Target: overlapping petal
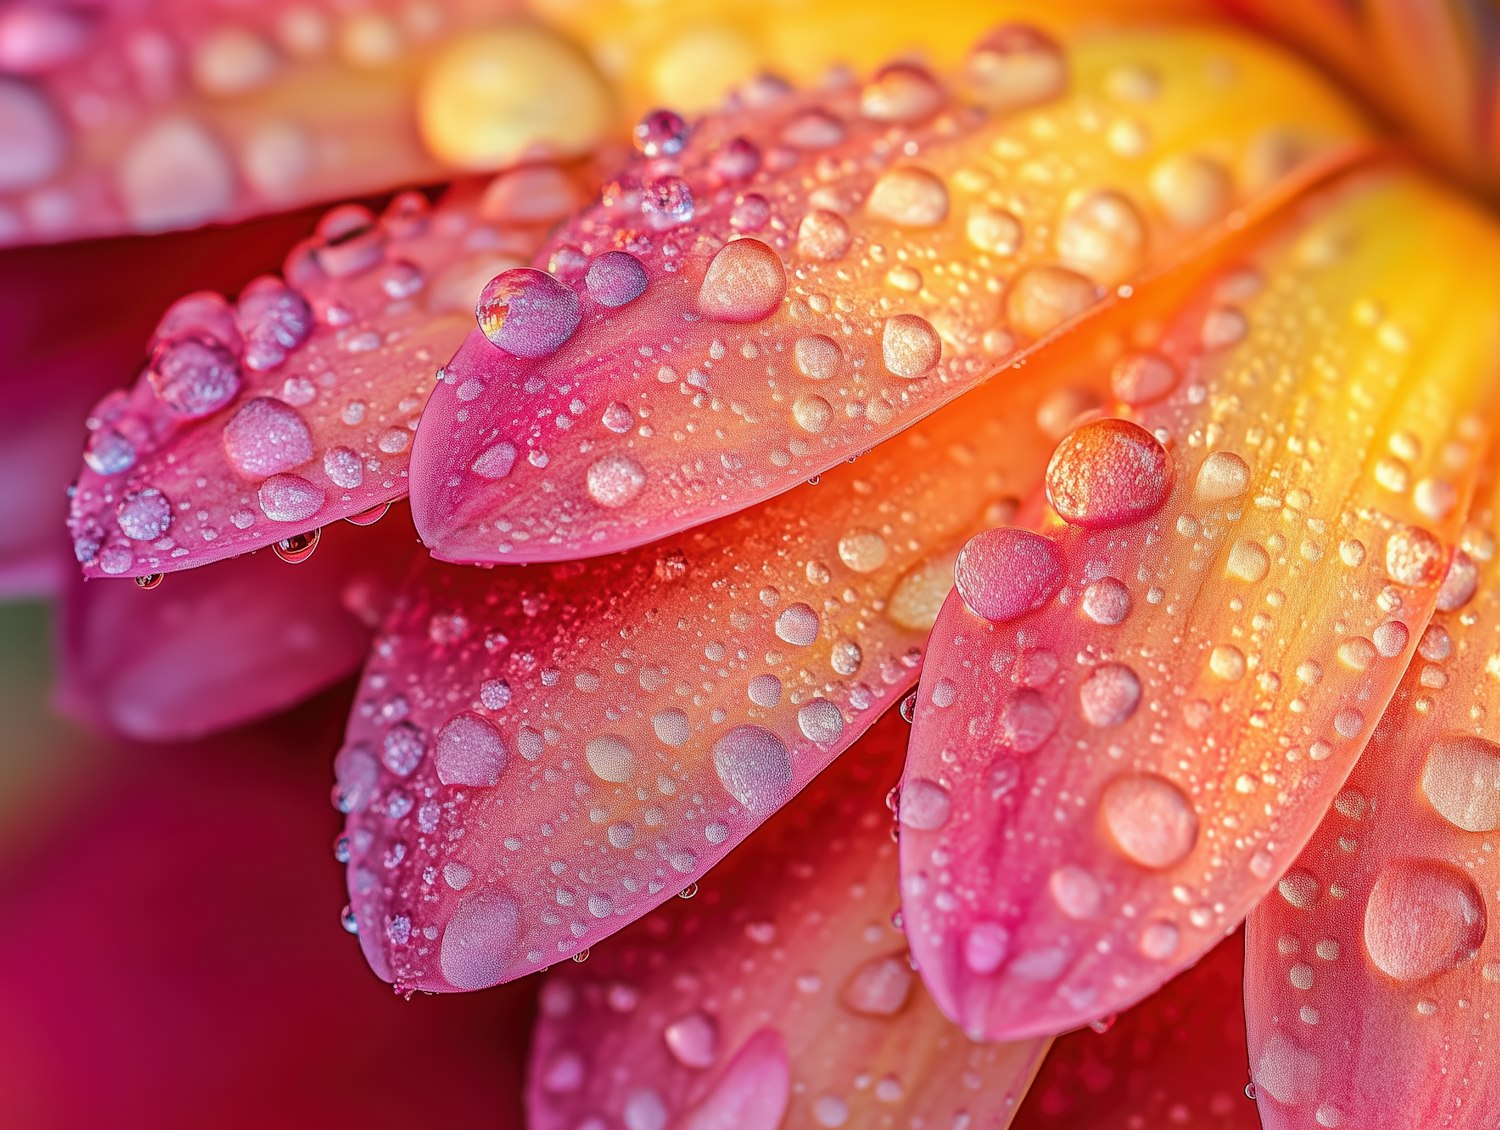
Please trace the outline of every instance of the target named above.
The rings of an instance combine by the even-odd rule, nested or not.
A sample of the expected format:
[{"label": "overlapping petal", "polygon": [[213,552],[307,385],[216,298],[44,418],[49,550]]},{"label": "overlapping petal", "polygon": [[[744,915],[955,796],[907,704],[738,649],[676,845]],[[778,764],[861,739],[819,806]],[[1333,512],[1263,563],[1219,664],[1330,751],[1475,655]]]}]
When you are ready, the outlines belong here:
[{"label": "overlapping petal", "polygon": [[387,504],[406,495],[411,438],[436,373],[472,324],[474,296],[491,274],[524,261],[538,246],[544,229],[578,201],[572,170],[537,165],[505,174],[486,187],[463,184],[434,208],[418,193],[401,194],[378,217],[361,205],[343,205],[325,214],[314,236],[291,251],[282,277],[264,276],[247,285],[234,304],[209,291],[185,296],[166,311],[151,340],[149,362],[134,387],[107,395],[95,408],[69,521],[75,552],[87,576],[141,576],[182,570],[257,549]]},{"label": "overlapping petal", "polygon": [[774,1130],[778,1126],[942,1125],[1008,1126],[1047,1045],[1044,1039],[1011,1044],[974,1044],[937,1010],[912,969],[898,924],[896,850],[883,797],[898,776],[907,727],[893,711],[695,891],[689,901],[664,908],[598,947],[581,967],[565,963],[551,974],[543,989],[531,1061],[528,1103],[535,1130],[570,1130],[596,1119],[604,1125]]},{"label": "overlapping petal", "polygon": [[1244,915],[1294,858],[1348,774],[1424,630],[1457,533],[1500,382],[1499,283],[1450,270],[1459,259],[1500,249],[1489,221],[1446,192],[1406,174],[1361,175],[1309,200],[1157,329],[1145,324],[1116,368],[1119,417],[1082,424],[1057,449],[1046,476],[1051,509],[1037,508],[1039,530],[999,529],[970,542],[956,563],[956,584],[930,639],[902,793],[903,820],[915,797],[919,807],[902,842],[904,909],[915,955],[941,1006],[969,1028],[1000,1039],[1071,1028],[1129,1005],[1201,955]]},{"label": "overlapping petal", "polygon": [[413,449],[412,511],[424,539],[438,557],[466,562],[555,560],[613,551],[656,539],[779,493],[886,438],[974,385],[1089,309],[1110,290],[1181,257],[1200,233],[1311,157],[1340,148],[1363,134],[1344,103],[1291,61],[1252,41],[1205,30],[1076,32],[1059,41],[1026,26],[1008,26],[979,42],[952,90],[918,67],[896,64],[861,85],[844,80],[800,96],[773,82],[751,84],[738,107],[689,127],[670,113],[649,118],[636,134],[643,156],[607,184],[599,204],[570,220],[536,262],[553,273],[512,272],[484,293],[481,319],[433,392]]},{"label": "overlapping petal", "polygon": [[75,579],[64,603],[58,696],[66,711],[137,739],[161,741],[195,737],[283,709],[356,670],[419,548],[404,504],[370,528],[332,527],[289,548],[246,555],[208,569],[184,572],[147,591],[121,581]]},{"label": "overlapping petal", "polygon": [[[0,593],[48,592],[59,587],[68,572],[61,529],[67,510],[66,485],[76,473],[83,421],[90,405],[137,365],[156,312],[185,291],[204,286],[237,286],[278,259],[269,249],[288,246],[310,229],[312,216],[298,212],[250,224],[238,231],[217,230],[144,239],[123,239],[45,248],[9,249],[0,254],[0,356],[0,394],[6,406],[0,417],[0,481],[8,486],[0,495]],[[129,302],[113,291],[104,300],[96,299],[99,286],[111,287],[129,278]],[[149,258],[150,271],[140,269]]]},{"label": "overlapping petal", "polygon": [[1500,502],[1492,455],[1490,480],[1465,526],[1460,547],[1406,677],[1355,769],[1310,843],[1250,919],[1246,986],[1251,1054],[1262,1121],[1268,1130],[1360,1126],[1478,1128],[1493,1124],[1500,1073],[1492,1048],[1500,1025],[1500,954],[1495,935],[1500,868],[1494,857],[1494,834],[1500,827],[1500,752],[1495,725],[1496,632],[1500,629],[1500,567],[1494,555]]},{"label": "overlapping petal", "polygon": [[527,15],[519,0],[441,0],[416,6],[383,0],[217,4],[188,0],[63,4],[21,0],[0,15],[0,244],[184,228],[511,165],[528,158],[571,156],[587,151],[616,127],[619,107],[581,47]]},{"label": "overlapping petal", "polygon": [[[952,583],[953,556],[968,535],[1006,517],[1037,486],[1055,424],[1079,410],[1079,391],[1058,392],[1023,368],[992,382],[858,460],[744,513],[629,553],[571,563],[488,570],[429,564],[413,579],[380,633],[337,764],[353,846],[349,889],[366,955],[385,978],[425,989],[474,988],[548,966],[605,937],[700,876],[813,777],[915,682],[925,635]],[[473,906],[506,906],[487,966],[456,975],[442,966],[443,942],[420,941],[416,930],[444,930]],[[1082,346],[1067,371],[1080,371],[1091,354]]]},{"label": "overlapping petal", "polygon": [[1152,996],[1109,1021],[1103,1032],[1085,1027],[1054,1042],[1013,1125],[1015,1130],[1146,1130],[1150,1128],[1188,1127],[1192,1130],[1261,1130],[1255,1106],[1245,1092],[1248,1073],[1241,985],[1244,954],[1243,934],[1236,933]]}]

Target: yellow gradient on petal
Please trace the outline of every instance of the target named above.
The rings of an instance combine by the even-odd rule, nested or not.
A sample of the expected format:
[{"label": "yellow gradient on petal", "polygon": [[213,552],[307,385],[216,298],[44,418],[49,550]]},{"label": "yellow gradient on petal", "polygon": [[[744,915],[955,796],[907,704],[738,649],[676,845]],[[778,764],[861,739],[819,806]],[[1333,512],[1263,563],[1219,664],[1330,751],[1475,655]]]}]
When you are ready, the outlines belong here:
[{"label": "yellow gradient on petal", "polygon": [[[1015,623],[985,621],[951,597],[930,642],[907,774],[934,778],[954,797],[982,795],[987,771],[1009,765],[1017,801],[943,830],[902,840],[908,883],[927,892],[906,909],[917,955],[949,1014],[997,1039],[1068,1029],[1130,1004],[1205,952],[1252,907],[1293,859],[1361,753],[1431,613],[1500,395],[1500,279],[1453,266],[1500,255],[1500,228],[1450,192],[1405,172],[1359,173],[1291,207],[1286,218],[1172,315],[1160,335],[1143,325],[1135,345],[1165,357],[1180,377],[1171,394],[1148,405],[1105,404],[1155,435],[1173,460],[1176,485],[1151,519],[1069,524],[1051,513],[1041,523],[1061,558],[1057,599]],[[993,975],[965,964],[957,937],[986,912],[1005,920],[1016,962]],[[1080,923],[1046,893],[1050,868],[1084,866],[1103,892],[1099,915]],[[998,694],[993,671],[1010,670],[1018,650],[1051,656],[1047,677]],[[1087,586],[1106,577],[1123,592],[1123,615],[1091,615]],[[1037,737],[1018,747],[1014,719],[1025,709]]]}]

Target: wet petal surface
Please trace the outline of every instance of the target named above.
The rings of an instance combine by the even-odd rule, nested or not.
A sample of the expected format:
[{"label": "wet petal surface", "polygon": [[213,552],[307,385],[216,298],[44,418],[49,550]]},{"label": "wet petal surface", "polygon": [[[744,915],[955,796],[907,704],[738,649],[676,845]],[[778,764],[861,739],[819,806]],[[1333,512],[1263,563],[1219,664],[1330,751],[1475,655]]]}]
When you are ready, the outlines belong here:
[{"label": "wet petal surface", "polygon": [[1497,634],[1500,630],[1500,570],[1494,554],[1500,509],[1491,456],[1491,478],[1464,528],[1461,545],[1403,683],[1358,764],[1308,846],[1250,918],[1247,988],[1251,1054],[1262,1118],[1267,1130],[1372,1125],[1477,1128],[1491,1123],[1500,1070],[1493,1057],[1500,979],[1494,834],[1500,827],[1500,738],[1493,721]]},{"label": "wet petal surface", "polygon": [[527,16],[515,1],[442,0],[417,6],[374,0],[356,5],[280,0],[255,5],[148,0],[129,4],[12,4],[0,18],[0,244],[185,228],[410,184],[439,181],[457,172],[501,168],[529,158],[574,156],[591,148],[616,124],[605,81],[577,44]]},{"label": "wet petal surface", "polygon": [[343,205],[325,214],[314,236],[292,250],[282,277],[264,276],[248,285],[233,304],[210,291],[185,296],[167,310],[149,344],[150,360],[133,389],[108,394],[94,409],[69,521],[75,552],[87,576],[139,576],[181,570],[247,552],[390,503],[406,494],[412,434],[436,373],[472,323],[474,300],[486,278],[525,259],[540,242],[542,229],[577,202],[572,173],[548,165],[506,173],[486,187],[464,184],[435,207],[417,193],[399,195],[378,218],[360,205]]},{"label": "wet petal surface", "polygon": [[[966,537],[1014,513],[1020,499],[1036,490],[1057,430],[1108,383],[1094,343],[1064,339],[1056,372],[1080,378],[1057,389],[1032,366],[1006,374],[863,457],[760,506],[646,548],[587,561],[490,571],[430,564],[412,581],[377,640],[339,761],[350,782],[351,894],[367,956],[382,977],[426,989],[459,988],[440,967],[436,945],[392,945],[386,924],[401,914],[438,930],[477,899],[514,907],[515,950],[477,979],[494,982],[543,968],[609,935],[701,875],[824,767],[915,682],[925,637],[953,580],[953,558]],[[473,715],[492,725],[506,752],[504,769],[475,788],[444,778],[435,743],[454,719]],[[441,877],[450,869],[467,879],[457,888]]]},{"label": "wet petal surface", "polygon": [[785,810],[679,903],[675,901],[592,951],[586,964],[559,966],[545,983],[533,1050],[528,1102],[537,1130],[572,1128],[597,1118],[607,1123],[738,1127],[746,1130],[898,1124],[1007,1126],[1046,1047],[1045,1041],[985,1045],[971,1042],[935,1008],[909,963],[904,939],[892,920],[898,902],[896,850],[883,797],[898,774],[907,726],[893,711]]},{"label": "wet petal surface", "polygon": [[[454,561],[553,560],[607,552],[646,542],[774,495],[901,430],[1095,305],[1110,287],[1173,261],[1209,226],[1312,155],[1339,148],[1361,134],[1346,108],[1304,72],[1250,41],[1202,31],[1081,33],[1065,41],[1014,25],[980,41],[950,91],[933,75],[909,65],[799,95],[774,82],[750,84],[736,109],[660,133],[660,119],[637,134],[642,156],[607,184],[599,203],[566,224],[535,263],[551,275],[486,310],[434,393],[414,443],[412,496],[415,521],[435,555]],[[627,302],[595,264],[620,252],[635,258],[646,286]]]},{"label": "wet petal surface", "polygon": [[[1250,909],[1302,847],[1363,747],[1430,615],[1473,476],[1496,386],[1495,285],[1451,275],[1447,257],[1500,239],[1487,221],[1436,188],[1399,174],[1360,175],[1305,202],[1156,330],[1144,322],[1132,347],[1147,354],[1111,374],[1117,388],[1140,402],[1143,368],[1166,365],[1176,387],[1152,403],[1114,403],[1107,412],[1139,423],[1174,465],[1170,490],[1149,474],[1130,487],[1162,500],[1152,519],[1110,522],[1122,489],[1085,493],[1102,501],[1095,525],[1068,523],[1048,509],[1035,519],[1054,560],[1050,573],[987,535],[959,554],[958,580],[930,639],[905,781],[940,790],[952,801],[948,816],[903,840],[904,906],[914,951],[939,1003],[968,1027],[998,1038],[1066,1030],[1129,1005],[1204,952]],[[1025,606],[994,608],[983,598],[1008,587],[1013,569],[1036,590]],[[1116,452],[1092,421],[1063,443]]]},{"label": "wet petal surface", "polygon": [[1015,1130],[1141,1130],[1158,1127],[1189,1127],[1193,1130],[1261,1130],[1254,1104],[1245,1093],[1248,1074],[1242,994],[1243,936],[1237,933],[1144,1001],[1096,1026],[1067,1034],[1054,1043],[1014,1124]]},{"label": "wet petal surface", "polygon": [[372,636],[419,549],[404,506],[369,528],[335,527],[203,570],[175,575],[147,591],[126,580],[74,580],[65,604],[59,697],[69,712],[131,737],[159,741],[195,737],[284,708],[359,668]]}]

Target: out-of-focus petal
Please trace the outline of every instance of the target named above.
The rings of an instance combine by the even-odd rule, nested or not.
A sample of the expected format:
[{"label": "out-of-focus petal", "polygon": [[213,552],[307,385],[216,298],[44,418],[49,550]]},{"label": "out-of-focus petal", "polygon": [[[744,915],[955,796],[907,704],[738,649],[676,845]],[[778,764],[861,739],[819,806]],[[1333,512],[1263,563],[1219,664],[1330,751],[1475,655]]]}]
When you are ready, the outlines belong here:
[{"label": "out-of-focus petal", "polygon": [[688,127],[673,114],[648,118],[636,135],[644,154],[606,186],[599,204],[573,218],[536,262],[553,273],[513,272],[486,291],[481,319],[433,392],[413,448],[412,501],[417,528],[437,556],[454,561],[539,561],[606,553],[650,541],[776,494],[879,442],[985,378],[1091,308],[1113,288],[1183,256],[1205,229],[1311,158],[1349,146],[1363,131],[1342,101],[1306,70],[1254,40],[1206,31],[1083,31],[1060,40],[1014,25],[978,42],[952,92],[923,69],[898,64],[861,85],[846,80],[800,95],[770,81],[750,85],[735,108]]},{"label": "out-of-focus petal", "polygon": [[[67,509],[66,489],[77,473],[78,447],[89,406],[137,365],[158,311],[184,291],[203,286],[236,286],[277,262],[280,249],[308,233],[314,218],[305,212],[261,221],[235,229],[215,229],[193,234],[111,240],[63,246],[0,250],[0,358],[0,396],[6,407],[0,419],[0,594],[37,593],[58,588],[66,575],[62,531]],[[100,287],[125,286],[129,301],[114,291],[101,299]]]},{"label": "out-of-focus petal", "polygon": [[438,0],[420,5],[374,0],[354,4],[301,0],[229,5],[180,0],[58,5],[22,1],[0,14],[0,244],[184,228],[516,164],[521,160],[575,155],[588,150],[619,123],[607,84],[577,44],[526,15],[519,0]]},{"label": "out-of-focus petal", "polygon": [[1214,948],[1203,960],[1112,1021],[1103,1033],[1086,1028],[1059,1038],[1053,1045],[1014,1124],[1014,1130],[1149,1130],[1184,1126],[1193,1130],[1261,1130],[1255,1106],[1245,1093],[1248,1074],[1242,994],[1243,936],[1237,933]]},{"label": "out-of-focus petal", "polygon": [[1438,605],[1405,678],[1358,764],[1309,845],[1250,918],[1246,980],[1251,1057],[1262,1120],[1268,1130],[1371,1126],[1476,1130],[1493,1125],[1500,1075],[1494,1049],[1500,1026],[1500,908],[1493,834],[1500,829],[1500,734],[1496,726],[1496,634],[1500,627],[1500,565],[1495,556],[1500,500],[1492,456],[1489,480],[1465,527],[1460,548],[1439,595]]},{"label": "out-of-focus petal", "polygon": [[816,80],[833,63],[868,70],[892,59],[919,56],[943,66],[958,63],[977,35],[1005,21],[1025,20],[1053,33],[1064,31],[1085,19],[1104,20],[1116,15],[1134,21],[1203,15],[1203,0],[1071,0],[1063,6],[1049,0],[946,0],[939,19],[923,19],[907,0],[780,0],[772,5],[754,0],[675,0],[670,4],[643,4],[635,0],[530,0],[530,9],[585,44],[602,72],[618,84],[631,108],[669,106],[685,114],[711,110],[738,85],[768,71],[794,81]]},{"label": "out-of-focus petal", "polygon": [[7,821],[0,892],[14,916],[0,941],[0,1086],[7,1124],[32,1127],[238,1127],[347,1125],[521,1126],[520,1077],[532,999],[523,986],[462,1000],[401,1000],[368,978],[329,907],[338,871],[329,849],[336,829],[316,799],[326,788],[326,763],[302,757],[302,743],[330,737],[337,703],[324,702],[262,730],[142,756],[80,755],[65,747],[32,752],[70,773],[24,813],[29,832],[18,844]]},{"label": "out-of-focus petal", "polygon": [[1129,363],[1114,370],[1124,418],[1084,423],[1059,445],[1046,477],[1053,510],[1039,517],[1041,533],[1006,528],[981,535],[958,556],[956,583],[930,639],[903,789],[943,798],[902,845],[904,907],[914,952],[939,1004],[967,1027],[998,1039],[1065,1030],[1130,1005],[1196,959],[1252,908],[1305,843],[1358,756],[1426,625],[1474,478],[1500,370],[1499,281],[1453,270],[1453,262],[1500,253],[1500,232],[1454,197],[1404,172],[1361,175],[1309,200],[1168,319],[1159,339],[1143,325]]},{"label": "out-of-focus petal", "polygon": [[1500,24],[1480,0],[1445,0],[1435,3],[1400,0],[1310,0],[1292,5],[1272,0],[1213,0],[1208,4],[1241,17],[1300,47],[1332,70],[1393,119],[1421,146],[1452,168],[1493,190],[1500,181],[1500,119],[1495,114],[1500,98],[1500,70],[1496,66]]},{"label": "out-of-focus petal", "polygon": [[64,609],[59,697],[68,712],[135,738],[158,741],[191,738],[243,722],[295,703],[356,670],[418,548],[404,505],[368,529],[336,526],[283,548],[292,565],[269,550],[174,576],[149,592],[128,581],[74,579]]},{"label": "out-of-focus petal", "polygon": [[597,1118],[602,1125],[713,1127],[766,1130],[781,1126],[952,1125],[1007,1127],[1047,1043],[975,1044],[937,1010],[909,964],[905,941],[893,919],[898,902],[896,852],[884,796],[899,773],[907,727],[893,711],[742,849],[717,868],[686,903],[674,902],[597,948],[582,967],[564,964],[545,984],[532,1052],[527,1104],[536,1130],[571,1130]]},{"label": "out-of-focus petal", "polygon": [[578,202],[571,171],[537,165],[503,175],[487,188],[464,184],[434,208],[416,193],[399,195],[378,218],[361,205],[343,205],[325,214],[314,237],[298,245],[287,258],[284,278],[265,276],[245,287],[235,304],[207,291],[184,296],[166,311],[149,344],[150,360],[132,390],[110,393],[94,408],[69,524],[85,576],[139,576],[187,569],[256,549],[387,504],[405,495],[412,434],[434,376],[473,323],[473,302],[485,279],[533,254],[546,227]]}]

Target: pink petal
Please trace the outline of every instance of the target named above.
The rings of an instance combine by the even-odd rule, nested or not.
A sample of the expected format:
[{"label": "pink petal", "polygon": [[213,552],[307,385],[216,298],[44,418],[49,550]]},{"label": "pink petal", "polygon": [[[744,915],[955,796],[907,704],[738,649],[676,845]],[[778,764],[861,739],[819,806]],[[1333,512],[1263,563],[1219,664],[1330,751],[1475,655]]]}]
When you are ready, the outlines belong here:
[{"label": "pink petal", "polygon": [[541,238],[541,226],[573,205],[575,188],[568,172],[545,166],[506,174],[486,190],[466,184],[433,209],[419,193],[399,195],[378,219],[360,205],[343,205],[325,214],[313,239],[298,245],[287,258],[284,280],[267,276],[250,283],[233,306],[213,292],[189,295],[167,310],[151,342],[151,361],[132,390],[112,393],[96,405],[70,519],[76,553],[88,576],[138,576],[186,569],[257,549],[404,497],[412,435],[433,376],[470,324],[473,298],[485,278],[530,254]]},{"label": "pink petal", "polygon": [[1262,1121],[1268,1130],[1389,1125],[1395,1111],[1402,1126],[1477,1128],[1493,1123],[1500,1073],[1493,1051],[1500,1028],[1499,865],[1493,856],[1494,832],[1500,829],[1500,751],[1492,642],[1500,622],[1500,567],[1486,548],[1498,527],[1493,455],[1489,480],[1464,530],[1465,552],[1456,559],[1409,671],[1364,754],[1307,847],[1251,916],[1246,980],[1251,1054]]},{"label": "pink petal", "polygon": [[911,969],[897,921],[897,868],[889,814],[881,799],[898,772],[906,728],[894,712],[695,890],[593,950],[584,965],[563,964],[544,985],[531,1062],[528,1103],[535,1130],[567,1130],[584,1125],[678,1126],[704,1130],[771,1130],[783,1126],[901,1125],[1005,1127],[1045,1049],[1045,1041],[983,1045],[971,1042],[939,1013]]},{"label": "pink petal", "polygon": [[[599,203],[569,222],[534,263],[552,275],[511,276],[480,316],[490,332],[471,332],[435,390],[414,444],[413,512],[424,541],[443,559],[470,562],[559,560],[620,550],[659,538],[780,493],[889,437],[1020,357],[1033,343],[1085,314],[1112,287],[1173,262],[1205,227],[1292,171],[1297,159],[1270,167],[1255,157],[1276,137],[1294,158],[1325,157],[1360,135],[1345,109],[1294,67],[1249,41],[1202,32],[1082,33],[1065,50],[1040,33],[1010,28],[997,44],[980,43],[960,97],[915,71],[930,97],[889,121],[889,75],[792,94],[778,83],[751,84],[735,108],[640,139],[643,155],[607,184]],[[1128,130],[1110,133],[1085,110],[1121,71],[1147,73],[1161,95],[1132,107]],[[1028,90],[1019,110],[1003,78],[1010,52],[1020,52],[1049,85]],[[635,259],[643,294],[615,278],[622,252]],[[1206,54],[1223,59],[1238,80],[1220,84],[1203,65]],[[1141,162],[1125,136],[1151,137],[1152,163]],[[1238,183],[1221,160],[1244,164]]]},{"label": "pink petal", "polygon": [[[989,533],[960,554],[957,581],[930,638],[902,795],[925,792],[924,816],[903,839],[904,905],[915,954],[940,1006],[968,1028],[1001,1039],[1066,1030],[1129,1006],[1199,957],[1252,908],[1305,842],[1358,756],[1428,618],[1474,474],[1481,424],[1494,405],[1500,349],[1492,314],[1500,288],[1456,283],[1447,258],[1495,246],[1492,228],[1454,198],[1409,177],[1354,177],[1250,238],[1246,264],[1212,276],[1173,311],[1145,298],[1133,343],[1181,375],[1176,388],[1156,402],[1109,408],[1145,427],[1120,440],[1118,419],[1084,423],[1061,444],[1047,475],[1050,496],[1085,501],[1089,524],[1038,515],[1049,553]],[[1135,472],[1159,466],[1141,452],[1156,436],[1168,451],[1175,475]],[[1123,496],[1157,511],[1138,520]],[[1025,599],[995,600],[1022,581]]]},{"label": "pink petal", "polygon": [[[925,636],[952,581],[953,555],[966,537],[1013,512],[1017,496],[1035,489],[1051,441],[1041,427],[1077,411],[1079,392],[1045,383],[1088,372],[1091,350],[1066,345],[1071,362],[992,383],[820,481],[661,544],[595,560],[488,571],[431,564],[415,576],[377,639],[339,760],[354,852],[349,886],[366,953],[379,975],[405,986],[437,991],[480,987],[544,968],[607,936],[697,879],[811,779],[914,683]],[[443,967],[443,945],[393,947],[386,926],[400,915],[427,929],[484,933],[514,942],[510,953],[486,946],[482,963]],[[473,740],[449,740],[456,764],[446,766],[443,735],[454,725]]]},{"label": "pink petal", "polygon": [[467,999],[399,999],[367,976],[327,899],[337,874],[327,814],[319,802],[328,774],[323,759],[287,755],[294,745],[328,738],[333,719],[327,702],[259,730],[169,750],[78,749],[60,745],[40,751],[59,780],[25,809],[25,838],[8,820],[0,890],[15,918],[0,940],[5,1006],[0,1012],[0,1087],[8,1126],[221,1127],[360,1125],[520,1126],[520,1075],[532,998],[522,987]]},{"label": "pink petal", "polygon": [[1193,1130],[1261,1130],[1255,1106],[1246,1095],[1248,1072],[1241,984],[1244,952],[1243,936],[1236,933],[1147,999],[1097,1027],[1105,1030],[1080,1029],[1055,1041],[1014,1124],[1014,1130],[1145,1130],[1151,1128],[1189,1127]]},{"label": "pink petal", "polygon": [[[0,321],[0,395],[6,407],[0,419],[0,523],[0,594],[39,593],[59,588],[66,575],[61,533],[67,509],[66,487],[76,474],[81,427],[90,405],[140,360],[141,346],[154,324],[154,311],[193,287],[238,285],[275,261],[267,248],[287,245],[307,232],[313,217],[295,213],[234,229],[158,237],[154,240],[124,239],[43,248],[11,249],[0,253],[0,305],[7,313]],[[93,297],[90,281],[130,278],[129,301]],[[149,256],[151,271],[138,269]]]},{"label": "pink petal", "polygon": [[272,0],[255,4],[205,4],[195,0],[139,0],[135,2],[17,3],[0,12],[0,245],[195,227],[479,171],[585,152],[606,134],[615,117],[604,80],[576,44],[540,23],[520,19],[517,0],[435,0],[417,7],[394,0],[369,0],[353,6],[328,0]]},{"label": "pink petal", "polygon": [[283,708],[352,673],[364,659],[372,635],[415,555],[417,543],[404,505],[368,530],[334,526],[320,533],[311,556],[292,566],[269,550],[224,562],[214,568],[175,575],[149,592],[124,579],[74,580],[65,608],[60,697],[72,712],[135,738],[158,741],[196,737]]}]

